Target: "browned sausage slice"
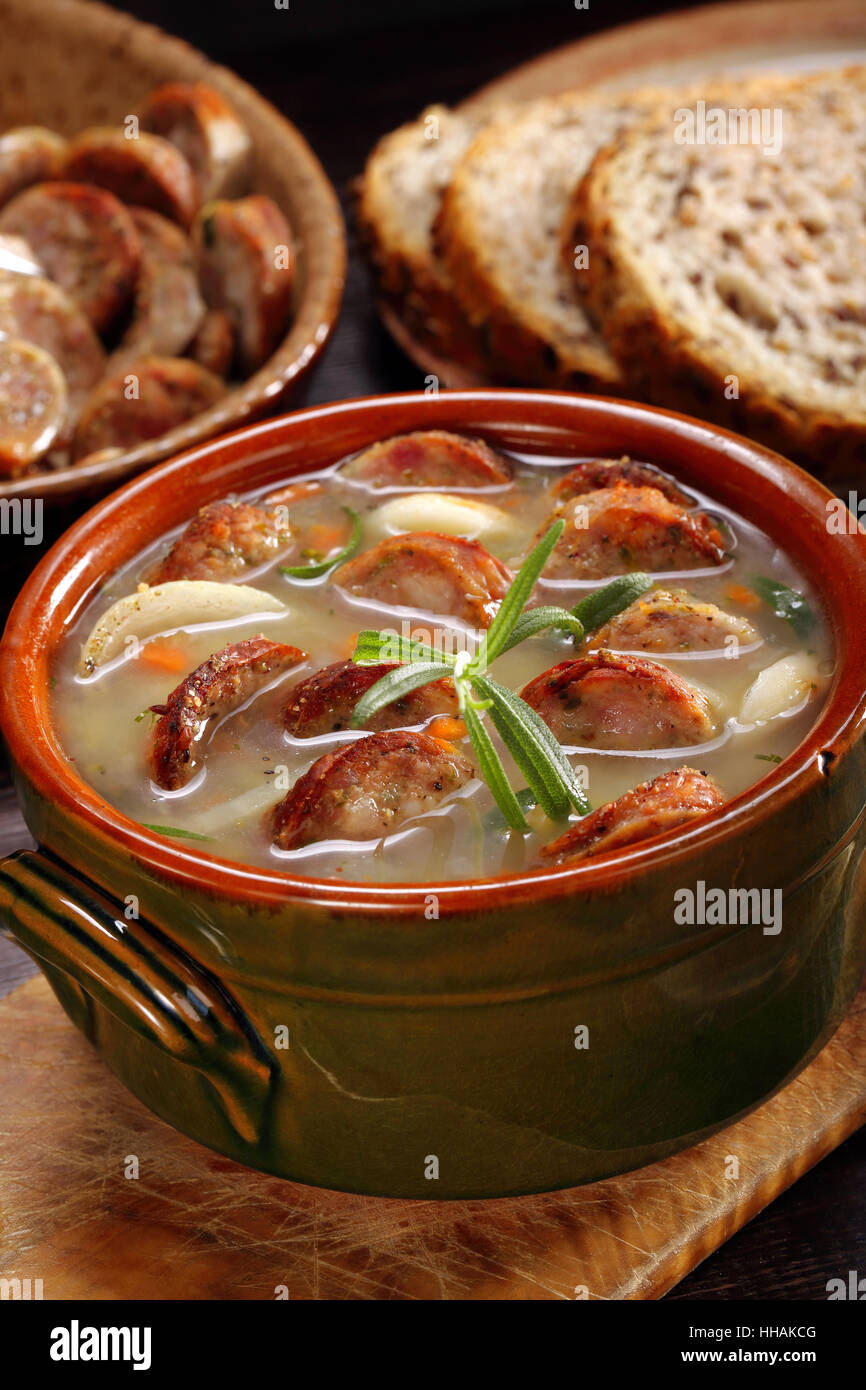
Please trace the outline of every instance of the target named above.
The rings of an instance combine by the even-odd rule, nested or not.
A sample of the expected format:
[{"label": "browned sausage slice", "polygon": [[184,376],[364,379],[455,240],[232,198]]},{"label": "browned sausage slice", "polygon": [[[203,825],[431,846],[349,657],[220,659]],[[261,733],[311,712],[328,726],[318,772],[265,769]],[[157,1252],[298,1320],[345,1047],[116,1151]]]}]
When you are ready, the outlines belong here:
[{"label": "browned sausage slice", "polygon": [[104,448],[132,448],[143,442],[160,436],[214,405],[225,393],[225,384],[194,362],[179,358],[143,357],[119,368],[96,387],[85,403],[76,433],[73,449],[76,460]]},{"label": "browned sausage slice", "polygon": [[122,129],[113,127],[94,127],[83,132],[71,142],[62,167],[62,177],[107,189],[124,203],[148,208],[189,229],[201,201],[195,176],[186,159],[175,146],[157,135],[142,133],[129,139]]},{"label": "browned sausage slice", "polygon": [[686,508],[693,506],[695,499],[681,489],[675,481],[651,465],[634,461],[624,455],[620,460],[601,459],[581,462],[566,474],[552,489],[553,494],[562,501],[612,486],[619,482],[625,482],[635,486],[645,486],[657,488],[672,502]]},{"label": "browned sausage slice", "polygon": [[541,849],[542,856],[568,862],[618,849],[661,834],[709,813],[724,804],[725,798],[716,785],[703,774],[687,766],[663,774],[634,788],[621,797],[591,813],[571,827],[561,837]]},{"label": "browned sausage slice", "polygon": [[561,663],[535,678],[520,692],[523,699],[539,713],[561,743],[608,749],[644,749],[673,748],[707,741],[715,732],[708,702],[700,691],[667,668],[645,658],[622,656],[603,651],[591,656]]},{"label": "browned sausage slice", "polygon": [[339,472],[346,478],[380,487],[478,488],[506,484],[512,480],[510,463],[481,440],[439,430],[411,432],[376,443],[344,464]]},{"label": "browned sausage slice", "polygon": [[36,126],[27,126],[10,129],[0,136],[0,208],[21,190],[33,184],[56,178],[68,143],[60,136],[47,128]]},{"label": "browned sausage slice", "polygon": [[227,378],[231,370],[235,351],[235,336],[231,320],[224,310],[207,310],[199,328],[189,348],[189,355],[201,365],[219,377]]},{"label": "browned sausage slice", "polygon": [[385,604],[455,617],[472,626],[488,628],[512,579],[511,572],[479,542],[430,532],[412,532],[388,538],[340,567],[333,576],[334,582],[353,595]]},{"label": "browned sausage slice", "polygon": [[198,285],[196,264],[189,238],[176,224],[146,208],[131,208],[130,213],[140,240],[141,260],[134,298],[134,317],[121,342],[119,350],[168,356],[178,355],[187,348],[205,318],[205,306]]},{"label": "browned sausage slice", "polygon": [[262,567],[280,555],[286,563],[302,564],[326,558],[317,545],[322,535],[326,549],[331,550],[334,533],[349,535],[353,526],[341,502],[317,481],[290,485],[265,499],[265,505],[225,500],[205,506],[191,522],[147,581],[153,583],[179,579],[207,579],[229,582],[248,579],[249,569]]},{"label": "browned sausage slice", "polygon": [[203,736],[207,725],[236,709],[275,677],[306,659],[306,653],[294,647],[272,641],[261,635],[225,647],[195,669],[169,696],[165,704],[150,706],[160,717],[154,728],[150,757],[153,779],[157,785],[167,790],[176,790],[185,785],[199,765]]},{"label": "browned sausage slice", "polygon": [[757,641],[759,634],[748,620],[728,613],[712,603],[701,601],[682,590],[667,590],[659,589],[644,594],[591,637],[590,644],[593,648],[610,648],[622,651],[639,650],[673,654],[685,651],[714,650],[724,651],[730,638],[747,645]]},{"label": "browned sausage slice", "polygon": [[142,128],[167,140],[183,154],[196,176],[203,199],[240,197],[247,192],[250,183],[253,151],[249,133],[231,106],[219,92],[204,83],[173,82],[160,87],[148,97],[141,118]]},{"label": "browned sausage slice", "polygon": [[[328,665],[301,682],[290,691],[284,717],[286,730],[296,738],[306,738],[341,731],[347,728],[357,702],[378,680],[395,667],[396,663],[384,663],[373,666],[360,666],[349,660]],[[365,727],[373,732],[420,724],[437,715],[457,713],[457,700],[453,682],[446,678],[428,684],[389,704],[375,714]]]},{"label": "browned sausage slice", "polygon": [[579,579],[602,578],[637,570],[662,571],[701,568],[719,565],[726,559],[721,533],[704,513],[689,511],[673,503],[656,488],[617,483],[614,487],[586,493],[560,506],[537,533],[536,542],[545,534],[551,522],[562,517],[567,525],[545,569],[544,579]]},{"label": "browned sausage slice", "polygon": [[376,839],[394,832],[406,821],[431,810],[475,776],[471,764],[448,745],[421,732],[380,732],[357,740],[318,759],[273,811],[272,832],[275,844],[286,851],[325,839],[361,840]]},{"label": "browned sausage slice", "polygon": [[219,501],[201,509],[146,580],[150,585],[183,579],[228,582],[245,579],[250,570],[266,564],[292,543],[292,532],[286,529],[278,515],[256,505],[238,501]]},{"label": "browned sausage slice", "polygon": [[139,264],[139,242],[129,211],[108,191],[76,182],[39,183],[16,196],[0,213],[0,232],[20,236],[28,242],[45,272],[77,302],[99,332],[108,327],[127,302],[132,291]]},{"label": "browned sausage slice", "polygon": [[105,351],[89,320],[78,306],[59,286],[44,278],[9,274],[0,276],[0,334],[29,341],[42,348],[54,358],[65,378],[68,397],[67,416],[57,445],[68,446],[84,401],[104,372]]},{"label": "browned sausage slice", "polygon": [[201,207],[192,232],[203,292],[210,307],[224,310],[230,317],[236,334],[239,365],[246,375],[256,370],[267,360],[282,338],[290,314],[295,272],[295,255],[290,227],[279,208],[267,197],[256,195],[234,201],[214,200]]},{"label": "browned sausage slice", "polygon": [[65,381],[58,365],[48,353],[31,343],[13,339],[0,339],[0,475],[16,476],[45,454],[60,434],[66,414],[67,398]]}]

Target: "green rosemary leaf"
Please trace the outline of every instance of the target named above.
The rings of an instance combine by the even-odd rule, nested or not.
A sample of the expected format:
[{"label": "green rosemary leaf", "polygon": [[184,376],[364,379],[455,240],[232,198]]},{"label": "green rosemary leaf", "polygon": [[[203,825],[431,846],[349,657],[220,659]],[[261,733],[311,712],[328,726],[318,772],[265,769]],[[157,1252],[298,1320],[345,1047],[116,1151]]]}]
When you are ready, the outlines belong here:
[{"label": "green rosemary leaf", "polygon": [[634,572],[616,577],[602,588],[588,595],[573,610],[573,614],[581,621],[587,635],[602,627],[620,612],[624,610],[652,585],[654,581],[650,575],[640,572]]},{"label": "green rosemary leaf", "polygon": [[543,606],[525,611],[518,619],[505,643],[501,648],[500,655],[540,632],[551,628],[555,628],[570,632],[577,643],[584,637],[584,628],[580,620],[567,610],[553,606]]},{"label": "green rosemary leaf", "polygon": [[[485,829],[494,832],[509,828],[507,822],[498,807],[494,807],[484,818],[483,825]],[[515,797],[523,812],[527,814],[538,804],[535,796],[530,788],[526,787],[516,792]]]},{"label": "green rosemary leaf", "polygon": [[506,773],[479,714],[471,704],[461,702],[461,711],[478,764],[478,769],[491,791],[499,809],[508,825],[514,829],[526,833],[529,828],[519,802],[507,779]]},{"label": "green rosemary leaf", "polygon": [[452,653],[437,650],[413,639],[407,639],[393,632],[370,630],[359,632],[356,641],[356,646],[351,659],[357,665],[372,665],[384,662],[397,662],[414,663],[420,661],[438,663],[449,668],[455,666],[456,658]]},{"label": "green rosemary leaf", "polygon": [[352,729],[360,728],[379,710],[420,687],[449,673],[449,668],[435,662],[412,662],[389,671],[367,690],[355,706],[349,725]]},{"label": "green rosemary leaf", "polygon": [[509,729],[506,735],[499,729],[510,751],[532,787],[537,790],[519,758],[531,757],[534,766],[548,778],[555,774],[561,789],[567,799],[581,815],[587,814],[591,808],[585,793],[578,784],[573,769],[561,747],[549,728],[533,709],[515,693],[502,686],[490,676],[473,678],[473,686],[483,695],[494,700],[491,716],[498,729],[497,716],[506,724],[502,708],[507,708]]},{"label": "green rosemary leaf", "polygon": [[[547,749],[540,743],[535,730],[522,716],[522,712],[511,705],[491,683],[484,683],[483,692],[491,697],[490,718],[546,815],[553,820],[562,820],[568,815],[569,797],[559,768],[547,757]],[[477,689],[483,689],[479,680]]]},{"label": "green rosemary leaf", "polygon": [[520,617],[526,602],[564,529],[565,523],[561,519],[552,523],[545,535],[537,544],[523,563],[508,590],[485,636],[473,666],[475,670],[483,670],[500,655],[511,632]]}]

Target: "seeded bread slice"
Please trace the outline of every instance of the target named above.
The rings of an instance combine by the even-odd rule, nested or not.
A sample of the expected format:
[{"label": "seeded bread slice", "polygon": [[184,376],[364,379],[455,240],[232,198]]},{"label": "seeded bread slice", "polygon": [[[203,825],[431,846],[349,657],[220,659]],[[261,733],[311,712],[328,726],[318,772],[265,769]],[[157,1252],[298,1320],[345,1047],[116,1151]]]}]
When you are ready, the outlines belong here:
[{"label": "seeded bread slice", "polygon": [[459,308],[447,270],[437,259],[432,242],[432,226],[444,191],[460,158],[481,126],[480,118],[462,115],[436,104],[425,109],[417,119],[382,137],[371,153],[356,188],[356,218],[362,243],[374,270],[381,295],[395,309],[408,330],[438,352],[475,368],[487,365],[483,347]]},{"label": "seeded bread slice", "polygon": [[504,375],[521,382],[617,392],[625,388],[621,371],[581,305],[570,273],[559,258],[560,230],[570,194],[600,146],[612,141],[653,106],[650,93],[627,97],[588,92],[539,99],[483,128],[463,155],[443,199],[433,236],[468,320],[485,329],[491,352]]},{"label": "seeded bread slice", "polygon": [[679,143],[674,136],[677,102],[670,101],[597,155],[567,211],[562,242],[588,245],[588,266],[576,278],[590,313],[635,390],[655,401],[725,424],[840,477],[866,461],[866,68],[853,68],[796,79],[755,82],[741,88],[732,107],[782,110],[782,148],[767,155],[758,143]]}]

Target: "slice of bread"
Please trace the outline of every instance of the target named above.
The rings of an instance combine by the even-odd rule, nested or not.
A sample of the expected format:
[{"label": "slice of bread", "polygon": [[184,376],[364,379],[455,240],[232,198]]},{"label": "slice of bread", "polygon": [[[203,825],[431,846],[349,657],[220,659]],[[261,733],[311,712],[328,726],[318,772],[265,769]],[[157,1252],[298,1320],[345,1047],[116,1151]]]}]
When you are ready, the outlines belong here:
[{"label": "slice of bread", "polygon": [[497,118],[480,132],[464,154],[445,193],[435,229],[435,241],[459,300],[472,324],[484,328],[493,357],[506,377],[520,382],[616,392],[625,389],[621,371],[579,301],[570,272],[560,261],[559,232],[573,187],[598,150],[652,108],[650,94],[625,97],[588,92],[538,99],[513,114]]},{"label": "slice of bread", "polygon": [[[564,223],[562,244],[583,243],[588,246],[588,268],[575,277],[588,309],[636,390],[656,402],[723,423],[841,478],[866,460],[866,68],[853,68],[801,78],[755,80],[717,95],[728,109],[781,111],[782,149],[765,153],[761,143],[679,143],[674,128],[684,131],[683,100],[672,99],[598,155],[579,184]],[[707,110],[718,103],[707,91]]]},{"label": "slice of bread", "polygon": [[461,156],[481,126],[480,118],[463,116],[443,106],[436,105],[426,108],[417,119],[382,137],[371,153],[356,188],[356,217],[361,239],[374,270],[381,297],[394,308],[409,331],[432,349],[473,368],[487,364],[483,347],[458,305],[447,269],[437,260],[432,243],[432,229],[443,193]]}]

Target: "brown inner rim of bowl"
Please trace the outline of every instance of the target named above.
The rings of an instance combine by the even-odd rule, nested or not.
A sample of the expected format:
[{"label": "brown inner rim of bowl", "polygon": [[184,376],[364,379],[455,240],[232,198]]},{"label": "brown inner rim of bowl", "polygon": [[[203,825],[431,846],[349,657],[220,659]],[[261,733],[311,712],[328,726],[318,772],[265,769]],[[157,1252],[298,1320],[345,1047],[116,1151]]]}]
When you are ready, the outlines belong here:
[{"label": "brown inner rim of bowl", "polygon": [[[838,758],[857,736],[866,711],[866,535],[827,535],[826,504],[834,495],[809,475],[773,453],[732,434],[673,413],[602,398],[556,392],[492,390],[387,396],[314,408],[246,428],[202,446],[135,479],[89,512],[45,556],[20,594],[11,615],[0,654],[0,713],[13,757],[38,792],[149,867],[181,884],[276,906],[290,898],[316,899],[329,906],[403,914],[433,889],[440,897],[440,911],[479,910],[499,899],[533,901],[583,888],[597,890],[662,858],[669,861],[739,833],[748,819],[752,825],[820,780],[819,753],[828,749]],[[262,489],[292,474],[321,467],[379,438],[423,427],[451,428],[484,434],[504,448],[617,456],[624,452],[655,462],[750,519],[790,552],[817,590],[832,632],[838,667],[823,709],[810,733],[784,762],[699,824],[571,867],[539,869],[470,882],[380,885],[295,877],[282,871],[252,868],[174,844],[147,831],[115,809],[79,778],[65,757],[51,718],[49,695],[50,659],[70,623],[104,578],[207,502],[230,493]]]}]

